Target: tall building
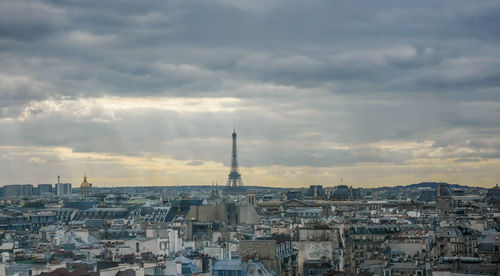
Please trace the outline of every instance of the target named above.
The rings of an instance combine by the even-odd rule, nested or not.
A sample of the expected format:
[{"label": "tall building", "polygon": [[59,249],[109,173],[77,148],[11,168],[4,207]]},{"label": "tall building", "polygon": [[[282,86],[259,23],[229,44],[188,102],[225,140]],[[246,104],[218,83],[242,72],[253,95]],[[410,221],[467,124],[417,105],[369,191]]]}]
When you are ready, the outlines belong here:
[{"label": "tall building", "polygon": [[41,196],[49,194],[53,194],[53,189],[52,184],[38,184],[38,195]]},{"label": "tall building", "polygon": [[85,173],[84,178],[84,179],[80,186],[79,195],[82,197],[86,197],[91,195],[92,188],[92,184],[87,182],[87,178]]},{"label": "tall building", "polygon": [[58,176],[58,181],[55,186],[55,191],[57,196],[64,196],[71,195],[72,193],[72,184],[70,183],[61,183],[60,180],[60,176]]},{"label": "tall building", "polygon": [[305,197],[316,198],[324,198],[326,195],[322,185],[311,185],[305,195],[307,196]]},{"label": "tall building", "polygon": [[436,194],[437,202],[436,206],[437,210],[442,211],[447,211],[449,210],[451,206],[453,193],[448,183],[438,183],[437,187],[436,188]]},{"label": "tall building", "polygon": [[225,185],[232,187],[238,187],[243,186],[241,175],[239,172],[238,160],[237,153],[237,146],[236,141],[237,135],[234,130],[232,136],[232,151],[231,166],[231,170],[228,176],[227,184]]},{"label": "tall building", "polygon": [[33,195],[33,185],[29,184],[16,184],[14,185],[5,185],[3,188],[3,196],[6,197],[29,197]]}]

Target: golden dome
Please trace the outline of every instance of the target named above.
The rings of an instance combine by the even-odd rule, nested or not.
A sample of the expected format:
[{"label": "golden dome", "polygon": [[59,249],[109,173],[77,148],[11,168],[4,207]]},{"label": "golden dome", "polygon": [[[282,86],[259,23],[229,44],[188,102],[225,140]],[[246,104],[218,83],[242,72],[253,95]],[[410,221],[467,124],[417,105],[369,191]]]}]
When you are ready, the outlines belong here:
[{"label": "golden dome", "polygon": [[86,175],[85,174],[83,182],[81,184],[80,188],[89,187],[90,187],[90,185],[87,181]]},{"label": "golden dome", "polygon": [[79,192],[80,196],[90,196],[91,194],[92,184],[88,183],[87,180],[86,173],[84,176],[84,179],[80,186],[80,190]]}]

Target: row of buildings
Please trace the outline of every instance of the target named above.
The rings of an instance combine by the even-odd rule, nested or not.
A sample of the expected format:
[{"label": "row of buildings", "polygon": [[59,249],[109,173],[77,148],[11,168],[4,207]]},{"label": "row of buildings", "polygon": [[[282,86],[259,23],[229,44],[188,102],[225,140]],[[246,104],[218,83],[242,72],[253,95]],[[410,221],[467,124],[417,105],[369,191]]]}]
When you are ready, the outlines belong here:
[{"label": "row of buildings", "polygon": [[[0,249],[2,256],[0,275],[17,276],[50,275],[285,275],[496,275],[500,272],[500,213],[495,198],[500,197],[500,189],[454,188],[444,183],[431,186],[355,190],[343,185],[331,188],[312,186],[306,189],[244,189],[241,193],[225,192],[217,187],[145,187],[117,188],[95,192],[83,197],[9,197],[2,200],[0,216]],[[40,201],[43,205],[26,204]]]},{"label": "row of buildings", "polygon": [[[55,195],[64,197],[73,195],[72,183],[60,183],[60,176],[58,176],[58,181],[55,185],[49,184],[39,184],[35,186],[31,184],[20,184],[6,185],[0,188],[0,196],[5,198],[16,197],[47,196]],[[84,196],[90,196],[92,192],[92,184],[87,182],[86,176],[84,176],[84,179],[80,186],[79,195]]]}]

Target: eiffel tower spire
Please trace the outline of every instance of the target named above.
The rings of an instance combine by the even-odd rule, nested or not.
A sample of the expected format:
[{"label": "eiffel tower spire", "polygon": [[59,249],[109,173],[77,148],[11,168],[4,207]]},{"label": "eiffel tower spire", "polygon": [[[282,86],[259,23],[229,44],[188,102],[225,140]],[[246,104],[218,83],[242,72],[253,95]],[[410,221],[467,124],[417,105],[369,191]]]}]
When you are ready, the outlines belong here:
[{"label": "eiffel tower spire", "polygon": [[236,141],[237,135],[235,131],[236,130],[233,130],[232,139],[232,151],[231,166],[231,170],[228,176],[227,185],[226,183],[227,186],[236,187],[243,186],[243,184],[239,170],[237,154],[237,145]]}]

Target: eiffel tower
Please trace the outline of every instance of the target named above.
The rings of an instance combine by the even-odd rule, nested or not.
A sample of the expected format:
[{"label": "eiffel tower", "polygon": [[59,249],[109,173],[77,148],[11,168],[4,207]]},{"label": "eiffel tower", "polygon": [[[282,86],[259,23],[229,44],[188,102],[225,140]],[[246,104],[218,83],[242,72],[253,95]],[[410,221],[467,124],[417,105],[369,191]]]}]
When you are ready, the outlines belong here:
[{"label": "eiffel tower", "polygon": [[243,185],[241,175],[239,172],[237,153],[237,146],[236,141],[237,135],[235,131],[236,130],[233,130],[232,137],[232,151],[231,166],[231,170],[228,176],[227,184],[225,184],[229,187],[242,187]]}]

